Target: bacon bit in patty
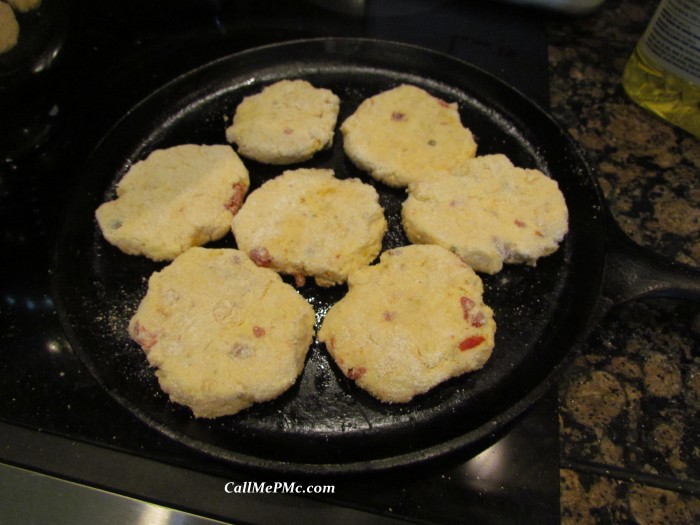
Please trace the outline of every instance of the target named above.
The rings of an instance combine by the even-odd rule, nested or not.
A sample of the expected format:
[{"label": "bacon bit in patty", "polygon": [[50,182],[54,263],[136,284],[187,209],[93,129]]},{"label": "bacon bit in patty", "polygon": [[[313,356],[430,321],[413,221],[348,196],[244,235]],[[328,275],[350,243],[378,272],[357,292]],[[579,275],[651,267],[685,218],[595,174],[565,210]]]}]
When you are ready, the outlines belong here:
[{"label": "bacon bit in patty", "polygon": [[485,316],[482,311],[478,311],[474,313],[471,313],[476,305],[474,301],[467,297],[463,296],[460,299],[464,319],[470,322],[472,326],[477,327],[483,326],[485,324],[486,320]]},{"label": "bacon bit in patty", "polygon": [[249,346],[243,344],[239,342],[235,342],[232,346],[228,354],[231,358],[240,359],[249,358],[254,354],[254,350]]},{"label": "bacon bit in patty", "polygon": [[272,258],[268,250],[264,247],[258,247],[250,250],[249,256],[254,263],[258,266],[263,267],[269,267],[272,262]]},{"label": "bacon bit in patty", "polygon": [[500,256],[504,259],[509,259],[512,253],[511,247],[504,241],[498,237],[494,237],[493,240],[494,246],[498,252]]},{"label": "bacon bit in patty", "polygon": [[476,347],[486,340],[481,336],[471,336],[462,340],[459,344],[459,348],[462,352]]},{"label": "bacon bit in patty", "polygon": [[347,376],[352,380],[356,380],[362,377],[367,371],[365,367],[357,367],[355,368],[349,368],[347,372]]},{"label": "bacon bit in patty", "polygon": [[392,113],[391,118],[394,121],[404,121],[406,120],[406,116],[403,112],[396,111]]},{"label": "bacon bit in patty", "polygon": [[470,311],[474,308],[475,302],[466,296],[462,296],[460,299],[461,306],[463,311],[464,319],[468,321]]},{"label": "bacon bit in patty", "polygon": [[518,219],[517,218],[514,222],[518,227],[522,228],[526,227],[526,223]]},{"label": "bacon bit in patty", "polygon": [[132,334],[134,339],[143,349],[146,354],[157,342],[158,338],[157,334],[149,330],[144,327],[137,321],[133,324],[133,332]]},{"label": "bacon bit in patty", "polygon": [[479,311],[471,317],[471,325],[475,327],[479,327],[483,326],[486,322],[486,318],[483,312]]},{"label": "bacon bit in patty", "polygon": [[294,277],[295,286],[299,288],[303,287],[306,283],[306,279],[305,275],[300,273],[296,273],[293,277]]},{"label": "bacon bit in patty", "polygon": [[243,204],[244,198],[246,191],[246,187],[241,183],[237,183],[233,185],[233,192],[231,197],[224,205],[225,208],[230,211],[232,215],[235,215]]},{"label": "bacon bit in patty", "polygon": [[387,311],[383,312],[383,319],[386,321],[393,321],[395,316],[395,313],[390,311]]},{"label": "bacon bit in patty", "polygon": [[259,326],[254,326],[253,329],[253,333],[256,338],[258,338],[262,337],[266,335],[266,332],[264,328]]}]

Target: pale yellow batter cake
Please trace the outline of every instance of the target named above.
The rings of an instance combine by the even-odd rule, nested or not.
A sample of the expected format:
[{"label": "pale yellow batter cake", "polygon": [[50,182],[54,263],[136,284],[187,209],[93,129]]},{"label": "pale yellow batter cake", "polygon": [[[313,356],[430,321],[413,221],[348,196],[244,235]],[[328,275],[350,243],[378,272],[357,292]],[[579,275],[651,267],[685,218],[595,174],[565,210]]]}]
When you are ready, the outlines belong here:
[{"label": "pale yellow batter cake", "polygon": [[496,327],[492,311],[482,300],[483,286],[479,276],[455,255],[441,247],[433,245],[412,245],[383,252],[379,264],[355,271],[349,276],[349,292],[328,311],[318,334],[318,339],[323,342],[343,374],[382,402],[406,402],[448,379],[483,367],[492,352]]},{"label": "pale yellow batter cake", "polygon": [[231,126],[226,129],[226,137],[229,142],[235,144],[240,155],[263,163],[280,165],[300,162],[311,158],[316,152],[331,147],[340,104],[339,98],[328,89],[317,88],[305,80],[282,80],[266,87],[259,93],[245,98],[236,108]]},{"label": "pale yellow batter cake", "polygon": [[403,187],[426,176],[447,174],[476,154],[477,145],[470,130],[462,126],[457,104],[444,101],[415,86],[405,84],[366,99],[341,126],[344,150],[353,163],[376,179],[390,186]]},{"label": "pale yellow batter cake", "polygon": [[8,3],[16,10],[20,12],[27,12],[38,8],[41,4],[41,0],[7,0]]},{"label": "pale yellow batter cake", "polygon": [[0,54],[8,51],[16,46],[19,38],[20,28],[17,19],[13,10],[9,5],[3,2],[0,2]]},{"label": "pale yellow batter cake", "polygon": [[521,263],[535,265],[537,260],[556,251],[568,230],[568,212],[565,200],[556,182],[538,170],[515,167],[504,155],[486,155],[469,161],[462,166],[461,174],[414,183],[409,186],[409,196],[403,205],[402,218],[404,229],[410,241],[417,244],[437,244],[452,251],[477,271],[493,274],[499,272],[505,263]]},{"label": "pale yellow batter cake", "polygon": [[233,249],[211,249],[195,247],[176,258],[171,264],[150,277],[147,293],[129,324],[129,334],[143,349],[151,366],[155,368],[160,386],[173,402],[188,406],[196,417],[211,418],[234,414],[254,404],[275,398],[292,386],[301,372],[314,332],[315,315],[312,306],[274,271],[256,266],[244,253]]},{"label": "pale yellow batter cake", "polygon": [[229,145],[193,145],[189,144],[154,151],[144,160],[135,163],[117,185],[116,199],[103,204],[97,209],[96,218],[106,240],[128,254],[146,256],[154,260],[170,260],[193,246],[199,246],[222,237],[229,231],[231,218],[240,208],[249,186],[248,171]]},{"label": "pale yellow batter cake", "polygon": [[306,276],[314,277],[319,286],[330,286],[344,282],[351,271],[371,263],[381,251],[383,237],[387,229],[387,223],[375,189],[357,179],[338,179],[330,169],[298,169],[285,171],[279,176],[268,181],[249,195],[239,213],[233,218],[232,228],[238,247],[259,264],[296,277],[297,285],[302,285]]}]

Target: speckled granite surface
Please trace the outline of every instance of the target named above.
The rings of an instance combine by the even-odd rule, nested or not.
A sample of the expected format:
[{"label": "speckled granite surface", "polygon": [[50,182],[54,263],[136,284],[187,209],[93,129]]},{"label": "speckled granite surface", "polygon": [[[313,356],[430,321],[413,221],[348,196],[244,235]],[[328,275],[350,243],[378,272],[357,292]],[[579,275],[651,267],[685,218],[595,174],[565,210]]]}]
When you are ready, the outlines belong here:
[{"label": "speckled granite surface", "polygon": [[[595,328],[572,368],[560,384],[561,523],[607,523],[700,523],[700,303],[687,300],[643,299],[616,306]],[[665,123],[629,101],[619,83],[626,61],[655,9],[656,1],[608,0],[599,11],[581,18],[554,18],[550,25],[550,80],[552,113],[585,150],[617,222],[630,237],[643,246],[690,266],[700,267],[700,140]]]}]

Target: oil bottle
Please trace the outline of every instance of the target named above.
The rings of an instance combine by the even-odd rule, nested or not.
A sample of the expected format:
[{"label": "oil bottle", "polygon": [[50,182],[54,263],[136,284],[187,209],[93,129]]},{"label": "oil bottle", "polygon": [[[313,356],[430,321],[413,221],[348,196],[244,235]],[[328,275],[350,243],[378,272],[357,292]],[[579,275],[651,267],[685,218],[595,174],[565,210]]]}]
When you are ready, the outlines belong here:
[{"label": "oil bottle", "polygon": [[655,12],[645,32],[640,39],[624,70],[622,84],[629,97],[641,106],[683,129],[700,138],[700,0],[662,0]]}]

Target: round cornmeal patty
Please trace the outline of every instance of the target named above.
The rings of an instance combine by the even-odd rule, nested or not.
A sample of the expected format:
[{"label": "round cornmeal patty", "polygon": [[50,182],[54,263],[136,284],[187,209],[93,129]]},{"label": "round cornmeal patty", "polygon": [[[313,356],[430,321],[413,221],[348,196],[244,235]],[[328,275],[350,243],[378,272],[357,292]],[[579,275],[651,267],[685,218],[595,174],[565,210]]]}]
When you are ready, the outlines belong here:
[{"label": "round cornmeal patty", "polygon": [[16,11],[24,13],[36,9],[41,5],[41,0],[6,0]]},{"label": "round cornmeal patty", "polygon": [[375,188],[357,179],[337,179],[331,169],[291,169],[270,180],[251,193],[232,222],[232,229],[239,249],[248,254],[256,263],[296,277],[297,285],[302,285],[306,276],[313,276],[318,285],[326,287],[345,282],[349,272],[371,263],[381,251],[383,237],[388,227]]},{"label": "round cornmeal patty", "polygon": [[410,241],[417,244],[437,244],[452,251],[477,271],[492,274],[499,272],[505,263],[521,263],[535,265],[537,260],[556,251],[568,230],[568,210],[563,196],[556,182],[538,170],[515,167],[503,154],[479,156],[465,163],[460,174],[418,182],[409,186],[409,195],[402,207],[403,227]]},{"label": "round cornmeal patty", "polygon": [[0,2],[0,54],[8,51],[16,46],[19,38],[20,30],[19,24],[11,6],[3,2]]},{"label": "round cornmeal patty", "polygon": [[441,247],[412,245],[383,252],[379,264],[353,272],[348,280],[349,292],[329,310],[318,333],[318,339],[323,342],[343,374],[382,402],[407,402],[448,379],[483,367],[493,351],[496,326],[491,309],[482,302],[483,286],[479,276],[455,255]]},{"label": "round cornmeal patty", "polygon": [[476,155],[477,146],[471,132],[462,125],[457,104],[444,101],[415,86],[404,84],[364,100],[353,114],[342,123],[343,145],[345,152],[355,165],[368,173],[374,178],[392,187],[402,187],[431,175],[447,174],[466,160]]},{"label": "round cornmeal patty", "polygon": [[171,260],[192,246],[200,246],[210,241],[220,239],[229,231],[231,218],[241,205],[249,186],[248,171],[233,149],[227,145],[194,145],[188,144],[153,151],[147,158],[134,164],[116,186],[116,199],[103,204],[96,210],[96,218],[106,240],[127,254],[142,255],[154,260]]},{"label": "round cornmeal patty", "polygon": [[231,126],[226,129],[226,138],[231,143],[235,143],[239,154],[244,157],[268,164],[288,164],[300,162],[311,158],[316,152],[331,147],[340,104],[339,98],[328,89],[317,88],[305,80],[282,80],[266,87],[259,93],[245,98],[236,108]]},{"label": "round cornmeal patty", "polygon": [[188,406],[196,417],[212,418],[234,414],[256,403],[274,399],[292,386],[301,372],[314,334],[315,313],[312,307],[293,287],[283,282],[277,272],[256,266],[243,252],[232,249],[211,249],[195,247],[182,254],[166,267],[150,277],[147,292],[129,324],[129,334],[142,347],[150,364],[155,368],[160,386],[173,402]]}]

